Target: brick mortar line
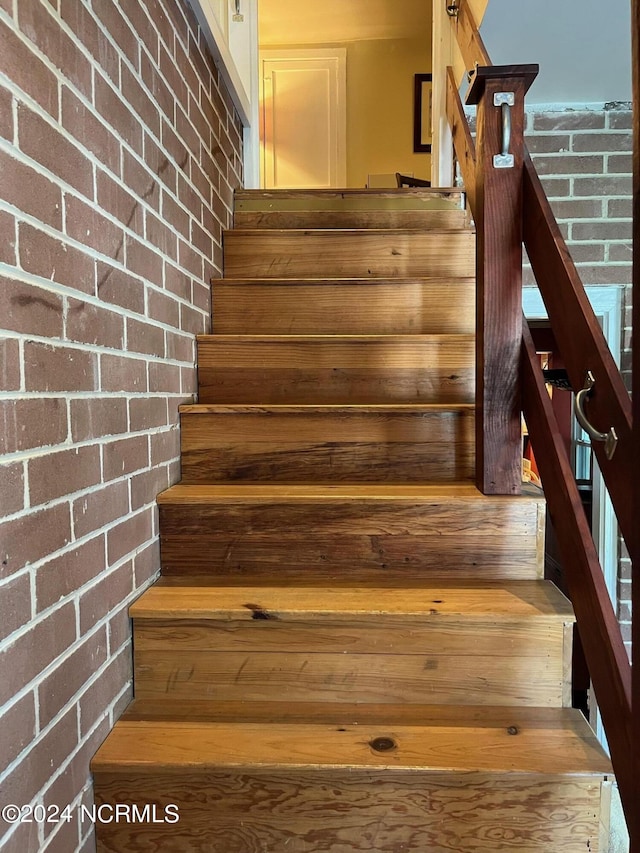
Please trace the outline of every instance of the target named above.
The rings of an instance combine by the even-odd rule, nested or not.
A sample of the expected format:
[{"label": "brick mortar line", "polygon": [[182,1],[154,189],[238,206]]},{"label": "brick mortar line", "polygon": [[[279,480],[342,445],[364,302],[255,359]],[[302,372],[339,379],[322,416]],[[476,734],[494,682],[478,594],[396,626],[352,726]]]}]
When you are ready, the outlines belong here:
[{"label": "brick mortar line", "polygon": [[[0,149],[17,161],[42,174],[59,189],[63,197],[69,195],[90,207],[122,231],[125,237],[129,236],[133,237],[151,251],[160,255],[188,274],[190,278],[195,278],[185,267],[181,267],[178,258],[174,259],[149,241],[148,237],[140,235],[104,208],[99,206],[98,202],[81,195],[76,189],[67,184],[63,180],[34,160],[29,157],[18,147],[0,138]],[[101,260],[105,259],[111,263],[121,263],[117,259],[99,252],[92,247],[77,241],[64,231],[58,232],[52,229],[56,233],[62,234],[66,238],[65,242],[92,255]],[[15,215],[16,210],[22,219],[30,215],[3,200],[0,209]],[[194,244],[189,241],[189,245],[194,252],[213,265],[213,258],[206,255]],[[211,237],[212,243],[222,248],[222,244],[206,229],[202,223],[198,222],[199,226]],[[126,250],[126,243],[124,239],[120,249]],[[189,214],[190,221],[197,220],[193,215]],[[63,216],[63,226],[66,226],[66,216]],[[157,212],[150,208],[155,217]],[[33,221],[41,223],[41,221],[34,218]],[[192,189],[197,189],[192,184]],[[123,185],[129,192],[129,188]]]},{"label": "brick mortar line", "polygon": [[[21,89],[4,75],[0,74],[0,81],[14,97],[14,138],[18,136],[17,101],[24,102],[30,109],[58,131],[69,142],[76,148],[81,151],[94,168],[94,193],[96,188],[97,171],[98,167],[112,178],[123,188],[130,191],[120,175],[112,171],[63,126],[62,121],[55,121],[51,115]],[[49,62],[49,68],[55,76],[59,86],[63,83],[71,89],[74,95],[100,124],[114,135],[121,149],[127,151],[137,163],[152,175],[153,173],[146,162],[120,135],[117,129],[108,123],[103,115],[97,111],[93,103],[87,100],[83,93],[69,85],[67,78],[61,76],[61,71]],[[211,207],[210,200],[205,199],[189,173],[188,179],[182,166],[173,158],[160,139],[146,125],[141,117],[134,110],[132,113],[140,125],[148,134],[166,157],[178,171],[184,174],[190,187],[198,196],[201,201],[211,212],[218,223],[222,226],[221,222]],[[65,182],[62,178],[48,171],[40,164],[36,163],[38,171],[46,173],[47,177],[53,174],[53,181],[57,186],[69,188],[69,192],[81,200],[85,200],[96,207],[98,211],[108,217],[112,217],[105,209],[98,206],[98,202],[80,194],[78,190]],[[156,177],[156,182],[188,216],[190,221],[195,220],[204,228],[203,221],[192,214],[175,193],[165,184]],[[0,139],[0,150],[4,150],[10,154],[15,150],[21,154],[23,158],[14,158],[22,161],[24,165],[30,166],[36,161],[31,161],[14,141]],[[147,94],[157,106],[157,101],[146,87],[134,68],[129,64],[130,69]],[[29,50],[39,51],[36,45],[24,36],[20,30],[15,30]],[[144,205],[144,210],[158,215],[153,206],[148,205],[142,197],[134,195],[138,202]],[[194,152],[187,150],[188,162],[192,159],[200,164]],[[187,115],[193,129],[202,143],[206,144]],[[114,93],[119,94],[117,90],[113,89],[111,82],[105,75],[101,74],[104,80],[111,86]],[[91,56],[89,60],[97,71],[99,67]],[[123,104],[130,106],[130,102],[120,98]],[[175,97],[175,93],[167,82],[170,93]],[[159,114],[166,118],[164,113],[158,105]],[[125,224],[115,220],[122,228],[126,228]],[[227,156],[223,149],[223,154],[226,160],[230,162]],[[208,231],[213,241],[218,242]],[[46,58],[44,54],[40,54],[40,58]],[[122,60],[126,58],[119,54]],[[139,239],[146,240],[146,236]]]},{"label": "brick mortar line", "polygon": [[[78,736],[76,748],[71,752],[67,758],[38,791],[31,800],[31,804],[38,802],[60,777],[65,773],[67,769],[86,743],[91,739],[104,720],[104,716],[98,718],[83,737]],[[23,750],[21,761],[14,760],[0,777],[0,784],[13,770],[17,769],[24,759],[43,738],[42,732],[31,741],[28,749]],[[47,732],[63,718],[59,715],[42,731]],[[11,829],[0,838],[0,843],[11,836]],[[77,719],[79,720],[79,709],[78,707]],[[98,672],[102,674],[102,667]],[[111,712],[115,703],[112,703]],[[84,786],[83,792],[88,789]],[[67,713],[72,705],[67,708]],[[127,686],[132,683],[129,681]]]},{"label": "brick mortar line", "polygon": [[[93,625],[90,630],[83,634],[76,629],[76,639],[42,670],[34,676],[32,680],[0,707],[0,715],[4,714],[5,710],[11,707],[36,685],[40,684],[60,662],[73,654],[91,636],[110,619],[111,611]],[[29,623],[20,627],[0,644],[0,651],[5,652],[21,639],[31,633],[33,629],[67,605],[72,604],[77,615],[81,595],[75,590],[43,610],[37,612]],[[157,537],[152,536],[111,564],[107,564],[105,570],[81,587],[86,592],[121,568],[156,541]],[[140,594],[143,584],[129,591],[125,599],[117,604],[115,609],[127,606]],[[123,521],[150,513],[148,506],[112,522],[112,528]],[[107,541],[104,532],[98,535],[104,539],[105,553],[106,557]],[[37,571],[37,562],[29,568],[33,572]],[[55,555],[61,556],[66,552],[61,548]],[[0,775],[0,785],[3,777],[4,770]],[[76,540],[75,544],[84,540]]]}]

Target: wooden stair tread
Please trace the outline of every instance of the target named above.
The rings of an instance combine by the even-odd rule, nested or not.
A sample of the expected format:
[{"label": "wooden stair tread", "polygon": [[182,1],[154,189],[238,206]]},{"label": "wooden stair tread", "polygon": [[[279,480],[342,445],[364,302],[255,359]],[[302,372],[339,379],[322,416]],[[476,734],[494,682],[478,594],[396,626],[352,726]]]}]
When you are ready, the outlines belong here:
[{"label": "wooden stair tread", "polygon": [[344,277],[309,276],[293,278],[249,277],[228,278],[211,278],[210,282],[216,289],[220,287],[235,288],[246,286],[277,288],[282,287],[294,288],[298,286],[304,286],[333,287],[343,285],[358,287],[401,287],[407,285],[425,284],[431,286],[458,284],[466,284],[475,289],[475,278],[462,276],[453,278],[443,276],[416,275],[412,276],[393,276],[369,278],[344,276]]},{"label": "wooden stair tread", "polygon": [[358,620],[377,622],[385,617],[443,621],[449,619],[508,620],[539,617],[561,621],[573,621],[573,613],[570,603],[550,581],[472,582],[466,581],[442,582],[404,589],[399,583],[395,588],[350,587],[329,585],[323,588],[318,586],[224,587],[152,586],[130,607],[130,616],[136,620],[151,619],[170,619],[231,621],[260,619],[278,621],[349,621]]},{"label": "wooden stair tread", "polygon": [[382,416],[395,413],[420,414],[475,411],[475,405],[471,403],[431,403],[415,404],[409,403],[369,404],[246,404],[189,403],[179,405],[180,414],[214,414],[218,415],[261,412],[279,414],[310,414],[347,415],[358,413],[369,413]]},{"label": "wooden stair tread", "polygon": [[502,503],[531,501],[537,503],[545,503],[542,493],[524,493],[519,496],[485,496],[471,483],[457,483],[432,485],[370,484],[338,484],[334,485],[292,484],[254,484],[240,485],[230,484],[184,485],[178,484],[162,492],[158,497],[159,504],[184,503],[206,503],[210,501],[259,501],[324,500],[382,500],[413,501],[417,500],[432,501],[442,500],[498,502]]},{"label": "wooden stair tread", "polygon": [[[523,709],[497,709],[495,723],[491,722],[493,709],[487,706],[480,715],[473,709],[458,708],[450,715],[449,709],[421,707],[412,723],[354,722],[354,707],[332,709],[333,720],[329,723],[258,722],[180,721],[123,719],[115,727],[92,761],[93,773],[131,774],[183,773],[190,770],[212,771],[230,768],[258,768],[271,771],[295,767],[305,771],[328,769],[375,770],[383,769],[442,772],[543,774],[546,778],[562,775],[609,775],[610,763],[580,713],[569,709]],[[393,739],[396,748],[377,752],[370,744],[378,738]]]},{"label": "wooden stair tread", "polygon": [[279,203],[289,200],[299,199],[304,200],[320,200],[324,199],[342,201],[359,198],[366,200],[402,199],[417,198],[425,200],[441,197],[446,200],[460,204],[464,196],[464,191],[454,188],[441,187],[395,188],[379,189],[357,188],[309,189],[271,189],[267,190],[255,189],[237,189],[234,194],[234,204],[245,204],[249,202],[269,201]]}]

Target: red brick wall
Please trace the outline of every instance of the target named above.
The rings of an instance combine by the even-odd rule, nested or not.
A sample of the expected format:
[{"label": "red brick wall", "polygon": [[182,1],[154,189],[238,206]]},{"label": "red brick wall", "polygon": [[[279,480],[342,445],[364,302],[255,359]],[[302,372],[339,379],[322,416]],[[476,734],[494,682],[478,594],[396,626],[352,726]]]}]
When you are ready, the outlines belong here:
[{"label": "red brick wall", "polygon": [[128,603],[159,570],[155,495],[179,477],[177,407],[195,392],[194,334],[208,329],[209,277],[221,274],[221,230],[229,224],[233,188],[241,183],[241,126],[188,4],[179,0],[0,0],[0,455],[0,799],[3,803],[73,805],[71,822],[0,827],[0,848],[6,853],[90,851],[94,845],[90,825],[77,822],[77,803],[91,797],[87,762],[131,696]]}]

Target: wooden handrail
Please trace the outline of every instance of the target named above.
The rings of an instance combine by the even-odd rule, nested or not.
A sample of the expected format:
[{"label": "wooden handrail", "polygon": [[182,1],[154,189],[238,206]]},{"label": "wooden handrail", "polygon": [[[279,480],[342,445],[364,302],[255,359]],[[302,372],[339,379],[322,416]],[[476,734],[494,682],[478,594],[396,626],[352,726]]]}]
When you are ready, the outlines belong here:
[{"label": "wooden handrail", "polygon": [[592,679],[597,688],[598,700],[616,773],[621,789],[630,790],[633,783],[631,756],[631,669],[620,628],[613,609],[577,485],[544,381],[526,319],[523,324],[522,368],[523,410],[545,492],[546,501],[553,521],[566,575],[567,584]]},{"label": "wooden handrail", "polygon": [[[599,703],[631,837],[632,853],[640,853],[640,712],[640,665],[631,669],[574,478],[536,357],[526,323],[523,329],[521,376],[524,412],[563,560],[581,637]],[[634,648],[640,648],[640,531],[632,520],[640,518],[640,436],[633,442],[631,401],[580,280],[525,145],[521,190],[523,197],[523,238],[573,389],[581,390],[588,370],[596,377],[596,388],[588,404],[590,421],[603,433],[613,426],[620,438],[616,452],[610,461],[599,446],[594,447],[623,535],[634,560]],[[465,182],[474,215],[483,216],[478,151],[462,122],[466,121],[453,74],[449,69],[447,114],[452,128],[454,146]],[[640,329],[640,119],[638,112],[640,93],[640,0],[632,0],[634,20],[634,221],[634,329]],[[460,0],[458,15],[452,26],[467,68],[479,76],[490,73],[481,66],[491,63],[466,0]],[[634,422],[640,423],[640,346],[634,349]],[[484,117],[478,112],[477,138],[482,137]],[[500,249],[509,255],[517,248],[511,242]]]},{"label": "wooden handrail", "polygon": [[593,448],[612,500],[623,536],[628,543],[633,533],[631,458],[632,454],[631,401],[578,274],[530,156],[526,155],[524,171],[524,239],[531,265],[550,319],[556,340],[574,390],[578,391],[583,387],[587,371],[591,371],[596,379],[596,390],[589,404],[590,419],[604,431],[615,426],[619,441],[612,460],[606,459],[603,444],[594,443]]}]

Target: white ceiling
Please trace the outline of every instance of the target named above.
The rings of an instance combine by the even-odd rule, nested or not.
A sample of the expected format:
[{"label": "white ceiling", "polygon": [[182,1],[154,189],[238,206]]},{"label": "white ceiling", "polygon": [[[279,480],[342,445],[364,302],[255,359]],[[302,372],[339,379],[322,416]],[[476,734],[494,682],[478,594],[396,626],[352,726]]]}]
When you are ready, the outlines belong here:
[{"label": "white ceiling", "polygon": [[423,32],[425,39],[430,39],[432,10],[432,0],[259,0],[259,28],[261,45],[316,44],[374,39],[393,39],[414,38]]},{"label": "white ceiling", "polygon": [[527,96],[527,103],[582,103],[631,100],[630,0],[517,0],[490,0],[481,29],[483,38],[494,64],[524,63],[540,63],[540,74]]}]

